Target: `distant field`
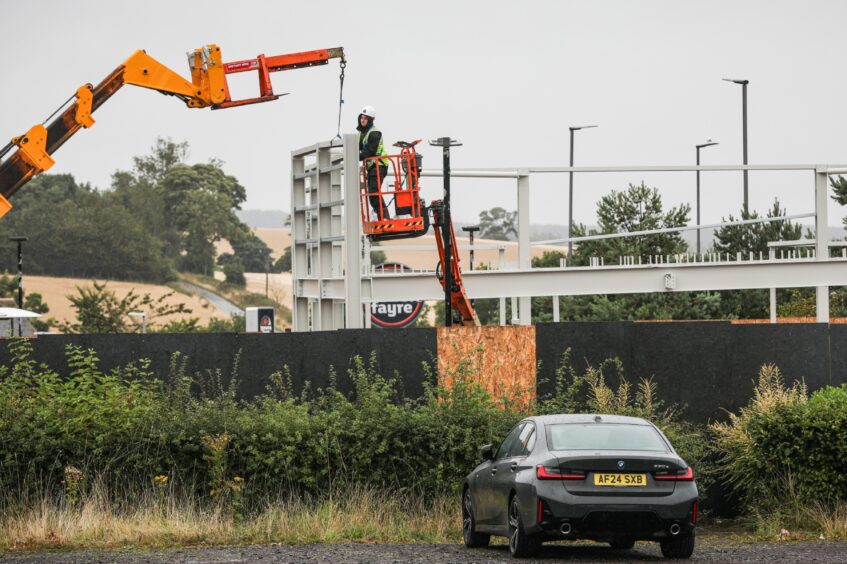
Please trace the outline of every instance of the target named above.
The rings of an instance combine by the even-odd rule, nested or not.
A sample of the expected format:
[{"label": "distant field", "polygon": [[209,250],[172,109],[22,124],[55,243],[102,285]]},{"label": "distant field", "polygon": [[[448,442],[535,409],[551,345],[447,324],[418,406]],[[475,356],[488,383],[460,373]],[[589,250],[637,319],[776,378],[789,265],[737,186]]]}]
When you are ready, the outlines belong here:
[{"label": "distant field", "polygon": [[[276,259],[280,257],[284,251],[286,247],[290,246],[291,237],[290,230],[286,228],[257,228],[252,231],[271,248],[272,256]],[[232,246],[226,241],[220,241],[216,243],[216,250],[218,254],[225,253],[232,253]]]},{"label": "distant field", "polygon": [[[434,270],[438,261],[438,257],[435,237],[431,229],[428,234],[419,238],[392,240],[382,242],[379,247],[371,247],[384,251],[389,262],[399,262],[415,269]],[[518,259],[518,242],[474,238],[474,246],[497,247],[475,251],[474,263],[475,267],[485,264],[497,269],[499,265],[500,255],[499,246],[505,247],[503,257],[506,267],[516,268]],[[469,240],[465,237],[457,236],[457,243],[460,254],[460,264],[463,269],[469,269]],[[567,252],[566,247],[547,245],[538,245],[531,248],[531,257],[541,257],[545,251]],[[392,246],[414,246],[424,248],[418,251],[398,251],[392,250]]]},{"label": "distant field", "polygon": [[[292,284],[291,273],[272,273],[267,276],[267,296],[284,306],[291,307],[292,303]],[[245,278],[247,283],[246,288],[249,292],[265,295],[266,291],[266,273],[245,273]],[[216,271],[214,277],[218,280],[223,281],[225,277],[222,271]]]},{"label": "distant field", "polygon": [[[77,287],[91,286],[92,280],[88,279],[35,276],[24,276],[24,293],[40,293],[44,301],[51,310],[42,317],[47,318],[53,317],[59,321],[76,321],[76,313],[66,296],[78,294]],[[186,319],[190,317],[196,317],[200,319],[200,325],[206,325],[212,317],[225,318],[223,314],[219,312],[204,299],[194,296],[190,296],[177,292],[164,303],[175,305],[182,303],[193,312],[189,314],[175,315],[163,319],[165,323],[172,319]],[[131,282],[115,281],[107,281],[107,288],[115,292],[119,298],[126,296],[131,290],[140,295],[148,293],[155,299],[173,291],[169,286]]]},{"label": "distant field", "polygon": [[[431,229],[428,235],[419,238],[405,239],[383,242],[379,248],[386,253],[387,260],[391,262],[400,262],[414,269],[434,269],[438,259],[435,238]],[[274,258],[278,258],[291,243],[290,229],[285,228],[257,228],[252,231],[271,248]],[[477,238],[474,246],[504,247],[504,261],[511,267],[515,267],[518,259],[518,246],[516,242],[481,239]],[[496,248],[475,251],[475,265],[488,264],[495,268],[499,265],[500,252]],[[469,268],[468,238],[460,235],[457,240],[463,268]],[[531,248],[532,257],[540,256],[547,251],[567,252],[565,247],[549,245],[538,245]],[[216,245],[218,253],[232,252],[231,246],[224,240]],[[408,251],[393,251],[392,246],[411,246],[422,247],[422,250]],[[262,278],[261,294],[264,292],[264,278]],[[250,287],[251,291],[259,291]]]},{"label": "distant field", "polygon": [[[267,296],[288,307],[292,307],[292,286],[291,273],[274,273],[267,276]],[[255,228],[254,233],[271,248],[272,256],[276,259],[280,257],[291,243],[291,234],[288,228]],[[266,273],[245,273],[247,284],[246,289],[251,292],[264,295],[266,291]],[[232,249],[227,241],[221,241],[216,244],[217,253],[231,253]],[[223,272],[215,272],[215,279],[224,280]]]},{"label": "distant field", "polygon": [[[76,287],[90,285],[92,281],[87,279],[32,276],[25,276],[24,283],[25,292],[39,292],[51,311],[44,317],[53,317],[60,321],[75,321],[75,312],[66,296],[76,294]],[[385,251],[389,261],[401,262],[413,268],[434,269],[437,259],[434,237],[430,235],[420,238],[385,243],[381,250]],[[206,325],[212,317],[225,318],[224,314],[218,311],[203,298],[177,293],[166,301],[174,305],[182,303],[192,310],[192,314],[172,316],[164,320],[193,317],[200,318],[200,325]],[[268,295],[277,302],[290,307],[292,302],[292,285],[290,272],[269,275],[267,282]],[[278,258],[291,243],[290,229],[281,228],[258,228],[253,231],[271,248],[274,258]],[[142,283],[109,281],[108,286],[121,298],[134,289],[137,294],[150,293],[155,299],[173,290],[169,287]],[[266,273],[246,273],[247,289],[258,294],[265,294],[266,284]],[[517,243],[511,242],[476,240],[479,245],[505,245],[505,261],[513,263],[517,260]],[[475,264],[489,263],[496,267],[499,254],[497,250],[485,250],[476,252]],[[461,254],[463,268],[468,268],[469,257],[466,248],[469,240],[460,238],[458,242]],[[417,245],[429,248],[421,251],[391,251],[393,245]],[[218,253],[231,252],[231,246],[224,240],[216,245]],[[561,248],[544,246],[531,249],[534,257],[547,250],[561,250]],[[223,280],[223,273],[217,272],[214,277]]]}]

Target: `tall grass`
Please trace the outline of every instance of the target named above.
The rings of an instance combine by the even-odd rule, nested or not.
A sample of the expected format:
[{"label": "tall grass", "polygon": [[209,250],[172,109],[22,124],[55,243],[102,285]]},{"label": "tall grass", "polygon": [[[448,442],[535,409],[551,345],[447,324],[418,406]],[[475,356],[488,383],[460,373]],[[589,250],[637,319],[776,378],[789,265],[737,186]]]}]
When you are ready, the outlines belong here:
[{"label": "tall grass", "polygon": [[847,500],[840,499],[823,501],[798,494],[795,482],[790,475],[782,480],[783,488],[777,499],[777,503],[759,504],[748,505],[748,513],[743,520],[748,522],[757,535],[764,539],[785,538],[822,538],[828,540],[847,540]]},{"label": "tall grass", "polygon": [[75,506],[71,507],[61,498],[45,494],[34,503],[7,510],[0,519],[0,549],[21,549],[142,546],[147,547],[183,546],[206,544],[241,544],[278,542],[289,544],[351,541],[366,542],[458,542],[461,537],[461,518],[458,501],[452,497],[442,496],[430,499],[359,485],[333,490],[318,498],[294,494],[265,502],[241,521],[233,520],[226,510],[195,497],[168,495],[165,505],[153,490],[141,497],[122,503],[102,486],[93,489]]}]

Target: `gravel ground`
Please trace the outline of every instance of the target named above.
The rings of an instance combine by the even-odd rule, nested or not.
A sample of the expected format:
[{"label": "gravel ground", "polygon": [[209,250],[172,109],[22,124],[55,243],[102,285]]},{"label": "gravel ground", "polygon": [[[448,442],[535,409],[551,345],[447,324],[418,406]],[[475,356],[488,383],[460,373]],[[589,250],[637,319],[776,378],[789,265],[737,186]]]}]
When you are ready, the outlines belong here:
[{"label": "gravel ground", "polygon": [[[469,550],[460,545],[321,544],[292,546],[272,545],[154,550],[31,552],[0,553],[0,561],[26,563],[43,562],[61,564],[127,562],[132,563],[231,563],[254,562],[358,562],[379,563],[412,562],[427,563],[440,562],[461,563],[484,562],[513,562],[504,544],[483,550]],[[692,562],[743,562],[794,563],[798,562],[839,563],[847,562],[847,542],[773,542],[742,543],[706,537],[698,540]],[[616,551],[603,544],[564,545],[560,544],[545,545],[537,558],[520,562],[576,561],[581,562],[637,562],[664,561],[656,543],[638,543],[634,549],[627,551]]]}]

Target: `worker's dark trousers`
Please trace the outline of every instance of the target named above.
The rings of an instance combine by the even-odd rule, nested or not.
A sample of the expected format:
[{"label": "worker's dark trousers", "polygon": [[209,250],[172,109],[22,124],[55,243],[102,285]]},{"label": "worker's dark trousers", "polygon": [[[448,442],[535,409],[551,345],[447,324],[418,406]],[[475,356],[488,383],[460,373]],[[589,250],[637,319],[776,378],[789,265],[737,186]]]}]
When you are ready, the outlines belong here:
[{"label": "worker's dark trousers", "polygon": [[[388,166],[379,166],[379,179],[377,176],[377,166],[369,168],[367,175],[367,190],[369,194],[377,194],[380,190],[381,182],[385,180],[388,170]],[[369,196],[370,205],[379,218],[380,208],[383,210],[381,219],[389,219],[389,213],[388,209],[385,205],[383,198],[379,195]]]}]

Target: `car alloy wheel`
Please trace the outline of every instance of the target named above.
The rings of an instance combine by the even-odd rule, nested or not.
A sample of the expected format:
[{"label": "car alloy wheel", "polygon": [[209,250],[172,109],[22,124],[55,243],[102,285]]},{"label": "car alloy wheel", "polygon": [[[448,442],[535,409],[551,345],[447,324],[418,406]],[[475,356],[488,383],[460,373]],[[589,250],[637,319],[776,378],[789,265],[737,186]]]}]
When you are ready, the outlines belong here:
[{"label": "car alloy wheel", "polygon": [[537,538],[526,533],[521,518],[517,498],[516,496],[511,499],[509,510],[509,535],[508,539],[510,552],[512,556],[518,558],[530,556],[538,549],[540,544]]},{"label": "car alloy wheel", "polygon": [[463,526],[463,535],[465,546],[469,548],[483,548],[488,546],[490,542],[490,534],[479,533],[475,532],[475,517],[470,489],[466,489],[464,494],[462,506]]}]

